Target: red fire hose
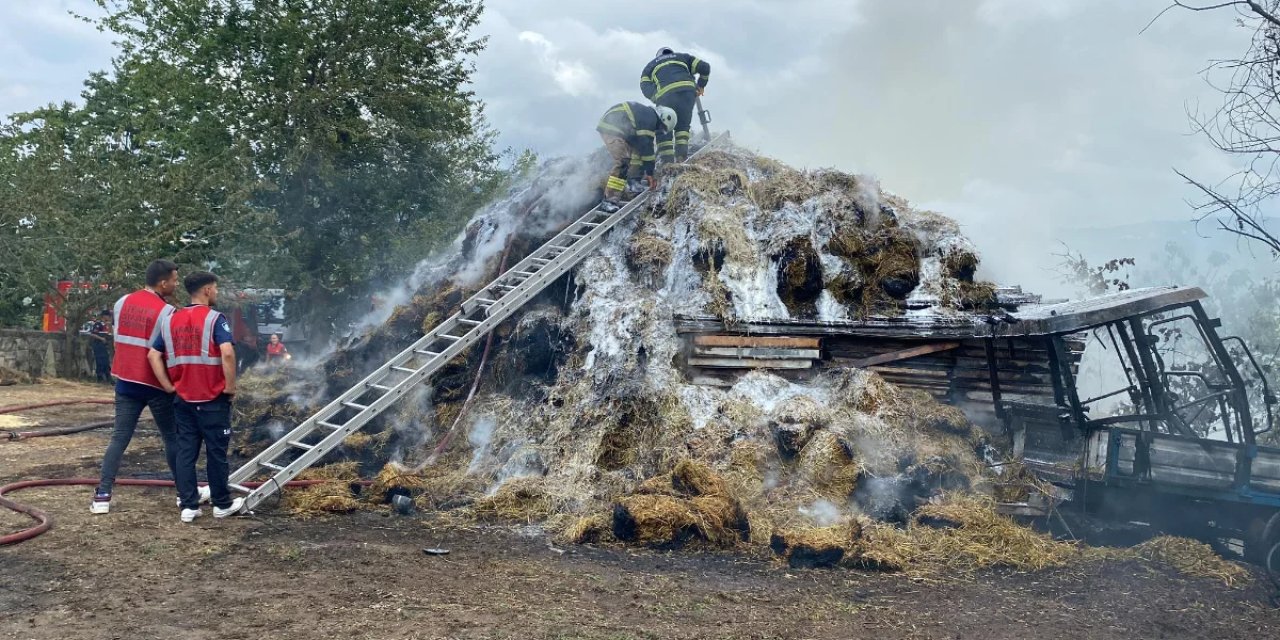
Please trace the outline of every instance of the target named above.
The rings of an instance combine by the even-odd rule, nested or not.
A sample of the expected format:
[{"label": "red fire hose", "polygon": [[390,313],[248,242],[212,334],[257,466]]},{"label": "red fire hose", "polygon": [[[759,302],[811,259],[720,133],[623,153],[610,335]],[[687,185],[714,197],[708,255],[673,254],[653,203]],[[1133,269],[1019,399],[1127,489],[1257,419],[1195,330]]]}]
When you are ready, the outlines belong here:
[{"label": "red fire hose", "polygon": [[[11,440],[21,440],[33,438],[73,434],[105,427],[114,426],[114,420],[103,420],[79,425],[56,427],[27,431],[15,431],[7,432],[0,440],[6,439]],[[151,418],[143,418],[139,421],[148,420]]]},{"label": "red fire hose", "polygon": [[102,399],[77,399],[75,400],[63,400],[23,405],[0,407],[0,414],[5,414],[49,407],[77,404],[114,404],[114,400]]},{"label": "red fire hose", "polygon": [[[93,478],[64,478],[62,479],[43,479],[22,481],[0,486],[0,506],[29,516],[37,522],[37,526],[11,534],[0,536],[0,546],[15,544],[39,536],[52,528],[52,520],[45,512],[4,497],[6,493],[34,487],[63,486],[96,486],[100,480]],[[121,479],[114,483],[121,486],[167,487],[174,486],[175,482],[167,480]],[[303,487],[325,482],[318,480],[295,480],[285,484],[289,487]],[[252,488],[259,486],[262,482],[244,482],[244,486]]]}]

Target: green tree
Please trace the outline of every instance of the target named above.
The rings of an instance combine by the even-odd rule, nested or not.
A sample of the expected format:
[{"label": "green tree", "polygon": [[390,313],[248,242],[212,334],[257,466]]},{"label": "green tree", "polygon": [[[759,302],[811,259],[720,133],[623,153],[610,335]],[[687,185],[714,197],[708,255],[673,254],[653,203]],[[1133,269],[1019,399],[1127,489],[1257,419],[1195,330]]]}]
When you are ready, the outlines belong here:
[{"label": "green tree", "polygon": [[244,149],[249,169],[232,184],[250,189],[252,206],[272,214],[269,226],[258,228],[252,242],[215,242],[218,266],[247,283],[291,289],[315,337],[325,338],[343,306],[395,276],[454,233],[466,215],[505,179],[482,115],[482,107],[466,86],[484,41],[468,35],[482,12],[481,3],[459,0],[97,0],[106,13],[96,24],[121,36],[114,80],[98,76],[89,86],[87,110],[121,130],[172,145],[174,157],[200,157],[222,148]]}]

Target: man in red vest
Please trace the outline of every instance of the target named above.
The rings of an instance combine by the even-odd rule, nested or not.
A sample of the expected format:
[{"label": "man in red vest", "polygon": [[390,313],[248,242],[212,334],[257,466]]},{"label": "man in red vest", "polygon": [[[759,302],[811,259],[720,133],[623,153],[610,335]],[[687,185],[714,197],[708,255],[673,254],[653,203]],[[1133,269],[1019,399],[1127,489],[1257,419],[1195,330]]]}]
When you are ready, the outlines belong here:
[{"label": "man in red vest", "polygon": [[[123,455],[133,436],[143,408],[148,408],[157,426],[162,439],[168,468],[174,473],[177,450],[173,399],[153,373],[148,360],[150,346],[159,332],[159,320],[175,310],[163,299],[174,294],[178,283],[177,265],[169,260],[157,259],[150,264],[145,273],[145,288],[119,298],[114,307],[113,326],[115,355],[110,369],[115,378],[115,424],[113,434],[102,461],[100,481],[91,504],[91,514],[105,514],[109,512],[113,487]],[[201,494],[206,501],[208,496],[206,487]]]},{"label": "man in red vest", "polygon": [[236,359],[230,325],[225,316],[213,309],[218,294],[217,277],[209,272],[195,272],[185,277],[184,284],[192,303],[161,320],[159,334],[153,342],[148,357],[155,376],[166,390],[176,393],[175,410],[178,448],[175,475],[181,510],[181,521],[188,523],[202,515],[196,477],[196,463],[203,445],[206,457],[206,467],[214,518],[226,517],[241,511],[244,498],[232,498],[228,484],[229,470],[227,455],[231,437],[231,399],[235,392],[236,376]]}]

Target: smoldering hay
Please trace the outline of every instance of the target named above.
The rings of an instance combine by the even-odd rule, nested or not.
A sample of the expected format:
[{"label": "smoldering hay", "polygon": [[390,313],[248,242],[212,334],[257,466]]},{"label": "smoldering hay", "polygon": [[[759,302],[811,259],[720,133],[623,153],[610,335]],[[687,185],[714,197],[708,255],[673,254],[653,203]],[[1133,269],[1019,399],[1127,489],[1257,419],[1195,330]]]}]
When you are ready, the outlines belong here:
[{"label": "smoldering hay", "polygon": [[[329,482],[284,503],[304,515],[382,503],[398,491],[440,515],[533,524],[574,541],[616,540],[666,546],[705,545],[775,553],[799,565],[830,563],[899,571],[930,555],[919,546],[947,535],[920,522],[921,506],[958,504],[984,512],[973,527],[1004,526],[985,501],[969,497],[991,490],[982,459],[983,437],[960,412],[859,369],[825,369],[803,382],[756,370],[728,388],[693,385],[681,369],[675,315],[716,316],[730,323],[746,319],[785,318],[826,321],[927,312],[960,316],[982,311],[995,302],[995,287],[974,279],[980,258],[954,222],[881,190],[875,179],[828,170],[800,171],[728,143],[662,172],[660,191],[644,209],[610,233],[600,248],[497,329],[475,400],[462,411],[484,349],[475,346],[326,459],[336,472],[308,472]],[[555,234],[595,202],[607,160],[597,156],[546,162],[474,216],[448,252],[425,260],[408,280],[386,296],[396,304],[371,313],[364,328],[321,362],[280,373],[247,375],[238,402],[237,451],[248,456],[432,328],[482,285]],[[1052,566],[1066,556],[1052,542],[1028,531],[1032,555],[975,553],[965,556],[974,565]],[[348,500],[356,470],[376,484]]]}]

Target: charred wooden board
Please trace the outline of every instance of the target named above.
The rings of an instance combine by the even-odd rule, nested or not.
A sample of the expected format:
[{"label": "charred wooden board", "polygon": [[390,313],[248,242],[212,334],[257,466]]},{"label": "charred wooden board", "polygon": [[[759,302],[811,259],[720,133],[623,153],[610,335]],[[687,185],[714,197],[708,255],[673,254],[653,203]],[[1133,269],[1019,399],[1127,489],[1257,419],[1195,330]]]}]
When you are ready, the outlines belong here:
[{"label": "charred wooden board", "polygon": [[783,360],[775,359],[751,359],[729,358],[699,357],[689,357],[688,365],[698,367],[725,368],[745,368],[784,369],[807,369],[813,367],[813,361],[809,359]]},{"label": "charred wooden board", "polygon": [[821,338],[805,337],[788,337],[741,335],[699,335],[694,337],[694,345],[698,347],[730,347],[753,348],[799,349],[820,349]]},{"label": "charred wooden board", "polygon": [[790,349],[715,347],[695,347],[693,353],[697,356],[726,357],[760,359],[817,359],[821,357],[820,349]]}]

